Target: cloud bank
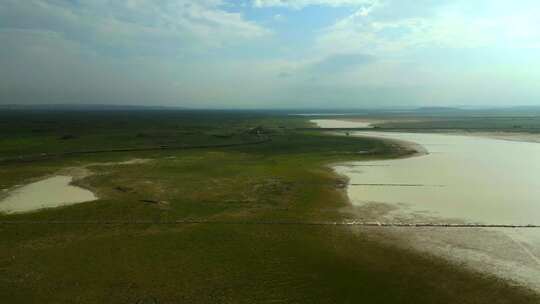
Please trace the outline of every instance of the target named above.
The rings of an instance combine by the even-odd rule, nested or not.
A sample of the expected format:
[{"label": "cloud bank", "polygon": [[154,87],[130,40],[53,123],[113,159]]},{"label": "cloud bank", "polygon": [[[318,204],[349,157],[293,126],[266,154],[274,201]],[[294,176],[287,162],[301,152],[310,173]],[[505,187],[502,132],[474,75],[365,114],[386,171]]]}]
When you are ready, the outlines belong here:
[{"label": "cloud bank", "polygon": [[217,0],[120,0],[116,1],[98,0],[3,0],[0,4],[0,103],[96,103],[168,105],[208,108],[329,107],[357,107],[419,105],[453,105],[460,104],[483,105],[540,104],[540,57],[540,5],[536,1],[524,0],[518,4],[507,0],[419,0],[414,2],[394,0],[253,0],[239,1]]}]

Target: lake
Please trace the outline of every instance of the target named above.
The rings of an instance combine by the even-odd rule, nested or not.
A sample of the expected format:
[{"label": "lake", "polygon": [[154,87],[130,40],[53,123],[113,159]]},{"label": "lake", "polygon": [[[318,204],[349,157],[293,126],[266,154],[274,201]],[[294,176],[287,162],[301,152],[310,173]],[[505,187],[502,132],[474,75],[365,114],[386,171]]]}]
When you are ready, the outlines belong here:
[{"label": "lake", "polygon": [[[337,172],[349,178],[348,196],[354,207],[355,217],[365,220],[418,223],[430,222],[437,223],[473,223],[522,225],[533,224],[540,225],[540,143],[510,141],[466,135],[362,131],[350,133],[354,136],[367,136],[412,142],[421,145],[427,150],[427,154],[409,158],[401,159],[346,163],[333,167]],[[387,229],[397,241],[409,247],[439,255],[477,270],[500,276],[526,285],[540,292],[540,229],[482,229],[474,228],[452,229],[437,228],[427,229],[405,229]],[[323,120],[325,122],[313,121],[326,128],[355,127],[351,121]],[[360,123],[356,127],[365,127],[365,123]]]},{"label": "lake", "polygon": [[19,187],[9,192],[7,197],[0,201],[0,212],[9,213],[15,213],[32,211],[44,208],[51,208],[71,204],[96,200],[98,198],[90,191],[70,184],[73,178],[70,176],[55,176]]},{"label": "lake", "polygon": [[364,167],[337,167],[339,172],[349,176],[351,184],[372,184],[376,186],[354,186],[349,189],[350,196],[357,205],[367,202],[381,202],[404,205],[414,220],[414,214],[457,219],[467,222],[490,224],[540,224],[540,144],[523,142],[515,142],[468,136],[464,136],[433,134],[362,132],[363,136],[374,136],[415,142],[423,146],[427,151],[427,155],[405,159],[367,162]]}]

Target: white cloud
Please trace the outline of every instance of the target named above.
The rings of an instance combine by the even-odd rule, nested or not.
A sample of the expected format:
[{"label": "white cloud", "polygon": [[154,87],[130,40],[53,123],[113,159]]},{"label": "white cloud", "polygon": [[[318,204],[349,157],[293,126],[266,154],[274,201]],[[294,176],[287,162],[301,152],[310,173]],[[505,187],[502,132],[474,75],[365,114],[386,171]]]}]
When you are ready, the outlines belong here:
[{"label": "white cloud", "polygon": [[[305,106],[316,100],[320,105],[351,106],[365,104],[404,102],[433,103],[471,100],[477,98],[498,97],[490,92],[506,90],[519,97],[526,91],[532,97],[539,97],[540,63],[537,53],[540,43],[540,8],[536,0],[522,0],[521,6],[512,5],[511,0],[311,0],[247,0],[240,3],[229,0],[0,0],[0,103],[19,102],[78,102],[152,104],[179,104],[189,106],[270,106],[278,104],[285,106]],[[311,5],[348,8],[356,11],[325,28],[310,27],[319,22],[305,22],[308,17],[320,17],[325,9],[294,12],[267,9],[262,19],[257,13],[249,17],[274,28],[276,34],[247,19],[242,12],[251,13],[252,7],[301,9]]]},{"label": "white cloud", "polygon": [[[233,101],[232,95],[239,100],[242,90],[233,92],[231,82],[248,83],[241,73],[251,69],[245,66],[236,66],[217,55],[221,52],[239,49],[269,34],[269,31],[252,22],[248,21],[240,13],[224,11],[221,0],[166,0],[162,1],[140,0],[82,0],[78,1],[56,0],[3,0],[0,4],[0,103],[76,103],[179,104],[195,106],[197,102],[218,103],[225,99]],[[172,84],[181,83],[182,87]]]},{"label": "white cloud", "polygon": [[[471,48],[504,46],[523,47],[535,45],[535,41],[540,41],[540,20],[534,17],[535,13],[524,12],[507,2],[501,4],[491,11],[483,10],[484,6],[477,4],[485,2],[450,1],[437,3],[429,0],[419,1],[423,6],[418,10],[414,10],[415,4],[409,4],[408,13],[400,9],[401,3],[391,0],[386,0],[368,8],[360,8],[354,13],[336,22],[331,26],[321,31],[317,39],[319,48],[325,50],[338,48],[342,50],[353,52],[368,52],[389,55],[399,55],[423,48]],[[429,1],[432,6],[425,6]],[[474,15],[470,11],[478,11]]]},{"label": "white cloud", "polygon": [[281,14],[275,14],[273,17],[274,21],[279,22],[281,22],[285,20],[285,16]]},{"label": "white cloud", "polygon": [[259,8],[270,7],[286,7],[296,9],[300,9],[309,6],[329,6],[333,7],[346,6],[351,6],[370,5],[378,1],[376,0],[254,0],[252,5]]},{"label": "white cloud", "polygon": [[217,47],[267,35],[269,31],[252,22],[245,20],[240,13],[228,12],[222,9],[223,2],[216,0],[168,0],[162,1],[140,0],[120,0],[116,1],[94,0],[71,1],[55,0],[5,0],[0,3],[0,29],[27,29],[52,31],[60,33],[67,39],[103,47],[127,48],[136,53],[137,48],[171,51],[197,47]]}]

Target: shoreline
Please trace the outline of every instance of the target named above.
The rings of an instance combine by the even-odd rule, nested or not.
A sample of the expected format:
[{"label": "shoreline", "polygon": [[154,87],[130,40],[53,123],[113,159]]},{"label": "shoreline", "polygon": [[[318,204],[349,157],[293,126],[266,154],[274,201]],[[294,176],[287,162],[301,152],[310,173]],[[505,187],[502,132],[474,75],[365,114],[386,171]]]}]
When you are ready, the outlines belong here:
[{"label": "shoreline", "polygon": [[[354,231],[361,233],[368,232],[373,239],[379,242],[402,250],[414,252],[421,255],[425,255],[431,259],[443,260],[452,267],[456,267],[456,271],[467,271],[482,277],[496,278],[511,286],[529,291],[540,296],[540,288],[534,288],[535,284],[527,283],[526,269],[518,268],[514,274],[501,270],[497,272],[497,262],[500,257],[496,255],[495,248],[501,242],[508,242],[507,237],[516,242],[511,232],[480,228],[473,231],[467,229],[467,233],[461,229],[450,231],[442,231],[435,228],[422,228],[412,233],[399,227],[386,228],[382,230],[376,227],[355,227]],[[342,179],[347,180],[347,186],[338,190],[346,195],[347,206],[340,210],[345,217],[349,216],[358,217],[385,216],[401,208],[390,203],[368,203],[362,206],[355,205],[350,194],[350,181],[351,177],[338,168],[341,166],[346,166],[358,161],[349,161],[329,164],[335,175]],[[355,136],[374,138],[392,143],[403,147],[408,150],[415,149],[416,153],[394,159],[417,157],[429,154],[426,148],[419,143],[361,134]],[[484,243],[488,245],[487,249],[480,246],[475,251],[468,252],[462,250],[473,250],[467,247],[470,242]],[[491,266],[484,269],[480,267],[483,259]],[[477,134],[460,134],[450,133],[450,135],[463,135],[468,136]],[[480,254],[490,254],[484,258],[481,258]],[[457,257],[454,252],[461,252]]]},{"label": "shoreline", "polygon": [[[120,165],[131,165],[144,164],[152,160],[148,159],[133,158],[125,161],[113,162],[100,162],[89,163],[79,166],[67,167],[45,175],[28,179],[24,183],[5,189],[1,189],[0,194],[0,215],[5,215],[31,213],[38,212],[49,209],[59,208],[72,205],[93,202],[100,199],[99,189],[92,187],[89,183],[85,182],[86,178],[96,174],[90,167],[102,167]],[[64,187],[74,187],[80,190],[84,190],[89,191],[94,198],[82,201],[76,200],[72,202],[61,202],[52,206],[39,206],[35,208],[21,211],[3,210],[2,204],[11,197],[18,195],[22,195],[16,193],[30,186],[50,180],[60,177],[67,177],[71,179]]]},{"label": "shoreline", "polygon": [[[475,130],[453,129],[444,130],[436,129],[418,129],[414,131],[406,131],[412,133],[437,134],[460,135],[486,138],[518,142],[540,143],[540,133],[535,133],[528,131],[489,131]],[[373,131],[379,132],[400,133],[400,131],[386,131],[383,129],[377,129],[377,124],[389,122],[418,122],[418,119],[404,119],[388,120],[380,119],[358,118],[342,118],[332,119],[326,118],[322,119],[310,120],[310,122],[317,124],[315,121],[320,120],[330,121],[332,120],[346,122],[361,123],[362,127],[373,128]]]}]

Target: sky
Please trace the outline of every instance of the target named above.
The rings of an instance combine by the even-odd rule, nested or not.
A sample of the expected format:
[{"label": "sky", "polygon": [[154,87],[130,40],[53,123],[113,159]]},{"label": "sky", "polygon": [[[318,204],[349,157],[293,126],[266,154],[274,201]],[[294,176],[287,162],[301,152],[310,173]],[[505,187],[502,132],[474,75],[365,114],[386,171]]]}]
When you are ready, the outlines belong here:
[{"label": "sky", "polygon": [[540,1],[534,0],[258,0],[0,0],[0,104],[89,104],[160,105],[199,108],[356,108],[422,106],[483,106],[540,105]]}]

